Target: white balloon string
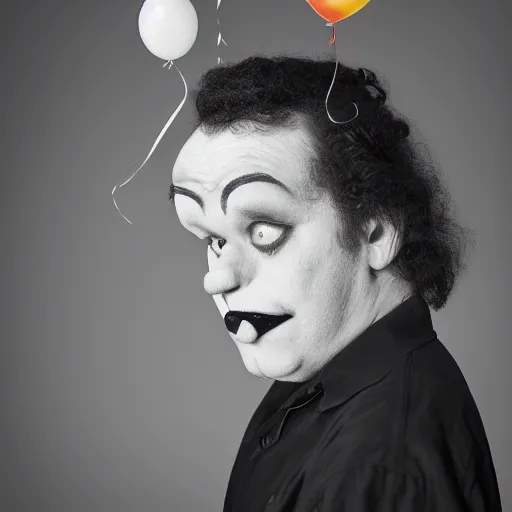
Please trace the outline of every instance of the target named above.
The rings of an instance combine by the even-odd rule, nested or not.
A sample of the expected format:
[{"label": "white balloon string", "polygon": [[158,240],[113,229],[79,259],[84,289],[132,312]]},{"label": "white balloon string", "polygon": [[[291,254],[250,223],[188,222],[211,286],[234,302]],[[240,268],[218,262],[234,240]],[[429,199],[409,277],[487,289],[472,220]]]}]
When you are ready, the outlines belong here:
[{"label": "white balloon string", "polygon": [[114,198],[114,193],[116,189],[124,186],[132,180],[135,175],[139,172],[149,159],[164,135],[182,108],[186,100],[188,92],[187,84],[181,72],[176,64],[171,59],[162,66],[165,67],[169,64],[169,71],[174,66],[180,75],[184,85],[185,89],[184,97],[158,136],[145,160],[140,166],[126,181],[119,185],[115,185],[112,191],[112,196],[115,207],[120,214],[129,224],[134,224],[122,214],[119,209]]},{"label": "white balloon string", "polygon": [[[217,0],[217,9],[216,7],[217,13],[217,19],[218,31],[217,46],[218,48],[222,42],[225,46],[229,46],[228,45],[225,41],[222,36],[221,31],[219,16],[219,8],[222,1],[223,0]],[[223,60],[219,55],[217,61],[218,65],[223,64]]]},{"label": "white balloon string", "polygon": [[354,117],[347,121],[340,122],[333,119],[329,112],[328,105],[328,100],[336,78],[338,66],[338,63],[336,47],[336,39],[335,28],[333,23],[326,23],[326,27],[332,27],[332,36],[330,44],[333,44],[334,52],[336,63],[334,74],[327,96],[325,101],[325,105],[328,116],[332,123],[339,124],[345,124],[350,122],[357,118],[359,113],[358,107],[356,103],[352,102],[356,110],[356,113]]}]

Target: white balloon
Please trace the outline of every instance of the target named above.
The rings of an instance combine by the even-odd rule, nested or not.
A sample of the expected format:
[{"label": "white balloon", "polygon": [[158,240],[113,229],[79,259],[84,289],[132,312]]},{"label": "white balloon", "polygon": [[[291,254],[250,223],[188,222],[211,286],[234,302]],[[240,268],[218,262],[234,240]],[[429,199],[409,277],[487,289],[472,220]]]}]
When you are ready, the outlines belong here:
[{"label": "white balloon", "polygon": [[144,44],[152,54],[166,61],[178,59],[187,53],[193,45],[196,39],[198,31],[198,18],[195,8],[189,0],[146,0],[141,9],[138,22],[140,35]]}]

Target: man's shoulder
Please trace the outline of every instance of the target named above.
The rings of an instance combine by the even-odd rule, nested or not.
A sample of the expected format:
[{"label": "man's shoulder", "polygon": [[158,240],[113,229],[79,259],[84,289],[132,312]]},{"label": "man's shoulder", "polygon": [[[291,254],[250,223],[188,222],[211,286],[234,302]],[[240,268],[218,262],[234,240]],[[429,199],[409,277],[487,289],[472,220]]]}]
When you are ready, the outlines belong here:
[{"label": "man's shoulder", "polygon": [[434,416],[439,421],[446,421],[450,424],[465,411],[475,411],[476,405],[466,380],[457,362],[442,342],[436,337],[429,342],[406,354],[398,360],[381,379],[364,387],[343,407],[338,410],[343,415],[345,410],[350,411],[350,420],[372,428],[378,420],[394,419],[401,418],[410,425],[411,420],[421,421]]},{"label": "man's shoulder", "polygon": [[470,391],[459,367],[449,352],[439,340],[435,340],[410,353],[397,363],[384,378],[361,391],[341,407],[331,412],[331,425],[328,445],[320,447],[321,458],[331,459],[333,464],[346,467],[357,466],[362,463],[386,467],[412,475],[425,475],[425,466],[430,467],[433,474],[448,463],[454,463],[462,473],[476,441],[475,432],[485,437],[479,413]]},{"label": "man's shoulder", "polygon": [[422,346],[410,353],[407,362],[411,369],[410,384],[416,383],[417,387],[422,386],[427,388],[426,391],[431,390],[433,394],[437,394],[441,388],[444,394],[446,391],[451,389],[455,393],[449,397],[458,400],[468,398],[469,388],[463,374],[461,369],[453,356],[446,346],[436,337],[432,342]]},{"label": "man's shoulder", "polygon": [[397,361],[388,374],[379,382],[367,389],[369,396],[375,395],[381,400],[394,407],[391,411],[395,417],[405,418],[410,426],[412,420],[421,421],[434,418],[439,422],[445,422],[452,425],[456,419],[468,412],[478,412],[470,389],[461,369],[453,356],[443,343],[436,337],[429,342],[413,350]]}]

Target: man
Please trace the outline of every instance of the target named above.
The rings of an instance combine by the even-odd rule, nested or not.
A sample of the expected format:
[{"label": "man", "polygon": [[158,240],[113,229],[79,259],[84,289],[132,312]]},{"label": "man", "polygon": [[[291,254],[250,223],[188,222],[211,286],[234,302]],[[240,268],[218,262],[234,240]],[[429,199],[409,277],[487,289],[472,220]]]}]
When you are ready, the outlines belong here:
[{"label": "man", "polygon": [[449,216],[448,200],[435,169],[409,138],[409,125],[395,116],[386,102],[386,94],[373,73],[342,66],[327,104],[334,123],[326,113],[325,102],[335,63],[284,57],[269,59],[257,57],[206,72],[197,93],[197,128],[183,147],[174,166],[171,193],[181,225],[207,243],[209,270],[204,279],[205,290],[212,295],[249,373],[275,381],[254,414],[241,443],[230,479],[224,505],[224,512],[279,511],[499,512],[501,505],[491,453],[477,407],[460,370],[433,330],[429,308],[443,308],[463,265],[464,230]]}]

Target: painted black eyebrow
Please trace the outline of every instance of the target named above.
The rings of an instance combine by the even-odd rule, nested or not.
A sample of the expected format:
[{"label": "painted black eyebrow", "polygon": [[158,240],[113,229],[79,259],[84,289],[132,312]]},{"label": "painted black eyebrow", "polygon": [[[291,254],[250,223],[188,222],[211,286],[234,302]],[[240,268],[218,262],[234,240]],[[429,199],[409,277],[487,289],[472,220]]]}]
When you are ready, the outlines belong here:
[{"label": "painted black eyebrow", "polygon": [[[225,186],[221,194],[221,208],[224,214],[226,214],[228,197],[235,189],[243,185],[254,182],[264,182],[276,185],[293,195],[289,188],[279,180],[265,173],[252,173],[235,178]],[[191,198],[199,204],[202,209],[204,208],[204,202],[199,195],[185,188],[179,187],[171,184],[169,195],[169,200],[173,199],[175,194],[181,194]]]},{"label": "painted black eyebrow", "polygon": [[202,198],[197,194],[185,188],[180,187],[173,184],[171,184],[169,194],[169,200],[173,201],[176,194],[180,194],[189,197],[198,203],[202,210],[204,210],[204,202]]}]

